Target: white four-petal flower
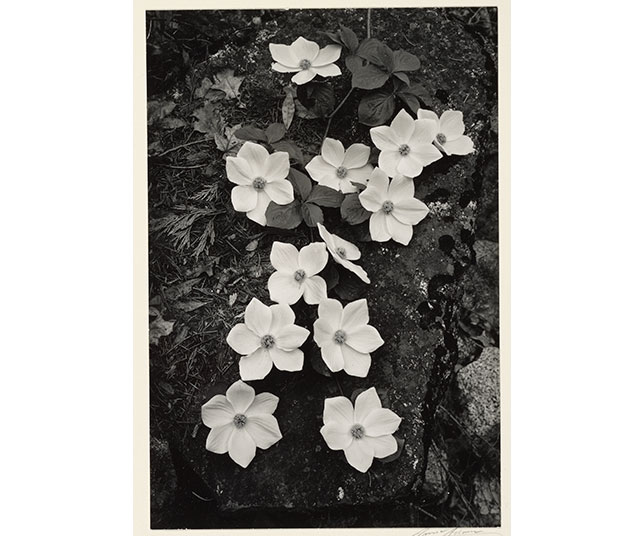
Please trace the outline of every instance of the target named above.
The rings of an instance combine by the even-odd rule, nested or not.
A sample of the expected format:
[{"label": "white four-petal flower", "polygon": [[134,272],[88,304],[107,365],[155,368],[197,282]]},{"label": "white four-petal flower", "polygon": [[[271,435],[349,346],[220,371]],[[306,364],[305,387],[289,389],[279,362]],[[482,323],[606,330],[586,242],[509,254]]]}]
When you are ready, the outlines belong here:
[{"label": "white four-petal flower", "polygon": [[223,454],[228,452],[232,460],[245,469],[255,456],[256,448],[267,449],[282,438],[278,423],[273,414],[280,398],[270,393],[261,393],[257,395],[252,387],[239,380],[230,386],[225,395],[217,394],[202,406],[201,413],[203,423],[211,429],[206,440],[206,449],[214,453]]},{"label": "white four-petal flower", "polygon": [[393,120],[390,126],[385,125],[372,128],[369,133],[375,145],[381,150],[378,163],[379,167],[390,177],[394,177],[398,175],[404,175],[412,178],[420,175],[424,167],[441,158],[442,154],[436,149],[432,143],[437,134],[437,123],[431,119],[422,119],[414,120],[405,110],[401,110]]},{"label": "white four-petal flower", "polygon": [[365,209],[373,213],[369,221],[371,239],[375,241],[382,242],[392,239],[404,245],[408,244],[412,237],[413,231],[413,226],[425,218],[429,211],[428,207],[421,201],[413,197],[415,193],[413,180],[405,177],[396,177],[391,180],[377,168],[371,178],[366,189],[358,195],[360,202]]},{"label": "white four-petal flower", "polygon": [[344,451],[348,463],[359,471],[365,473],[371,466],[374,458],[384,458],[395,453],[398,448],[397,442],[393,434],[399,427],[401,420],[399,416],[389,409],[383,408],[375,388],[371,387],[357,396],[354,407],[349,399],[342,396],[325,399],[323,418],[324,424],[320,431],[330,449]]},{"label": "white four-petal flower", "polygon": [[364,378],[368,374],[371,363],[370,353],[379,348],[384,342],[376,328],[369,325],[369,313],[366,299],[362,299],[349,303],[343,308],[340,302],[334,299],[328,299],[320,302],[318,309],[318,318],[314,324],[314,340],[321,350],[322,358],[332,372],[343,370],[350,375]]},{"label": "white four-petal flower", "polygon": [[355,274],[363,281],[368,284],[371,282],[365,270],[351,261],[360,259],[361,255],[360,250],[352,243],[347,241],[336,235],[329,233],[322,223],[317,223],[319,234],[325,243],[328,250],[336,262],[343,266]]},{"label": "white four-petal flower", "polygon": [[271,263],[276,270],[269,278],[268,285],[271,300],[279,303],[294,304],[303,296],[306,303],[314,305],[327,298],[327,284],[318,274],[325,266],[328,260],[328,255],[325,244],[320,242],[313,243],[303,247],[298,251],[291,243],[273,242],[270,258]]},{"label": "white four-petal flower", "polygon": [[294,200],[292,183],[285,179],[289,173],[290,166],[288,152],[275,152],[271,154],[261,145],[251,142],[246,142],[239,151],[236,157],[227,156],[226,165],[226,170],[229,180],[236,184],[231,193],[232,204],[235,210],[241,212],[246,212],[248,218],[262,225],[266,225],[266,209],[271,201],[280,205],[286,205]]},{"label": "white four-petal flower", "polygon": [[360,143],[353,144],[345,151],[343,144],[338,139],[326,138],[322,144],[321,155],[316,155],[305,167],[311,177],[321,185],[346,193],[356,192],[357,188],[353,185],[351,181],[365,185],[372,172],[373,166],[368,161],[370,154],[370,148]]},{"label": "white four-petal flower", "polygon": [[450,110],[444,111],[439,119],[434,111],[420,109],[417,113],[418,119],[426,119],[435,120],[437,124],[437,133],[433,142],[437,147],[448,155],[465,155],[474,151],[474,144],[470,137],[463,135],[465,129],[462,112]]},{"label": "white four-petal flower", "polygon": [[271,65],[273,70],[284,73],[297,72],[291,79],[296,84],[301,85],[310,81],[317,75],[328,77],[341,75],[341,69],[333,63],[340,57],[341,47],[335,44],[329,45],[320,50],[319,45],[302,37],[298,37],[291,45],[269,43],[269,49],[275,62]]},{"label": "white four-petal flower", "polygon": [[263,379],[271,370],[274,364],[278,370],[289,371],[302,371],[304,355],[299,348],[308,337],[309,331],[303,327],[295,325],[295,315],[292,309],[286,304],[280,304],[267,306],[254,297],[247,307],[244,316],[245,323],[241,323],[234,326],[227,336],[227,343],[237,352],[242,355],[239,363],[240,375],[243,380],[256,380]]}]

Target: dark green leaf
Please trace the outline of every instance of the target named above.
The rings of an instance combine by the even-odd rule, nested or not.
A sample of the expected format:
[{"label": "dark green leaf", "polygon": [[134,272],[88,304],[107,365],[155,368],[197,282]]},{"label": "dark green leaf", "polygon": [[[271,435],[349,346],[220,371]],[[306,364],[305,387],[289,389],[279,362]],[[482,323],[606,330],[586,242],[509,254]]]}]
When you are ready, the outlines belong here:
[{"label": "dark green leaf", "polygon": [[258,128],[254,125],[249,125],[239,129],[235,132],[235,136],[239,139],[250,141],[261,141],[267,143],[269,142],[268,137],[266,133],[263,129]]},{"label": "dark green leaf", "polygon": [[305,361],[309,361],[313,370],[317,373],[328,378],[332,377],[332,373],[322,359],[319,349],[317,346],[314,345],[310,348],[314,348],[309,351],[305,351]]},{"label": "dark green leaf", "polygon": [[346,57],[345,62],[347,69],[352,73],[363,67],[365,60],[356,55],[350,55]]},{"label": "dark green leaf", "polygon": [[335,97],[333,88],[328,84],[314,83],[310,83],[298,89],[297,94],[299,98],[295,101],[297,115],[304,119],[313,119],[326,117],[333,111],[335,104]]},{"label": "dark green leaf", "polygon": [[320,185],[316,185],[307,199],[307,202],[315,204],[324,207],[330,207],[335,208],[340,206],[343,200],[343,194],[331,188]]},{"label": "dark green leaf", "polygon": [[404,71],[414,71],[420,69],[420,61],[418,57],[403,50],[393,51],[393,72]]},{"label": "dark green leaf", "polygon": [[357,189],[357,193],[359,193],[366,189],[366,184],[358,183],[360,182],[350,181],[353,186]]},{"label": "dark green leaf", "polygon": [[369,219],[372,213],[363,208],[358,197],[359,194],[355,193],[349,193],[351,194],[346,194],[340,208],[342,218],[350,224],[355,225],[359,224]]},{"label": "dark green leaf", "polygon": [[399,458],[403,450],[404,445],[406,441],[402,438],[396,438],[397,444],[398,444],[398,448],[396,452],[386,457],[380,459],[381,462],[386,464],[387,463],[391,462]]},{"label": "dark green leaf", "polygon": [[355,33],[349,28],[341,24],[340,25],[340,30],[338,34],[342,42],[347,48],[351,53],[355,53],[358,47],[359,42],[357,37]]},{"label": "dark green leaf", "polygon": [[409,88],[401,89],[398,93],[405,93],[413,95],[419,98],[426,106],[430,106],[432,104],[432,100],[431,96],[429,92],[426,88],[421,85],[417,84],[412,84]]},{"label": "dark green leaf", "polygon": [[392,72],[394,66],[393,51],[385,44],[374,38],[370,38],[362,41],[359,46],[357,51],[357,55],[380,67],[384,67],[388,72]]},{"label": "dark green leaf", "polygon": [[406,86],[410,86],[411,83],[409,78],[407,74],[403,72],[395,72],[392,74],[406,84]]},{"label": "dark green leaf", "polygon": [[319,206],[311,203],[304,203],[301,207],[301,211],[302,217],[307,226],[312,227],[317,227],[318,222],[323,224],[324,220],[322,211]]},{"label": "dark green leaf", "polygon": [[329,291],[333,289],[338,284],[339,280],[339,273],[334,263],[330,263],[327,268],[322,271],[320,275],[325,281],[327,285],[327,290]]},{"label": "dark green leaf", "polygon": [[323,31],[318,33],[327,37],[336,44],[341,45],[343,45],[343,42],[338,33],[334,32]]},{"label": "dark green leaf", "polygon": [[[305,165],[306,163],[304,156],[302,152],[299,147],[289,140],[280,140],[280,141],[273,143],[272,146],[275,151],[282,151],[287,152],[292,159],[301,165]],[[237,131],[236,134],[237,137]]]},{"label": "dark green leaf", "polygon": [[377,126],[386,123],[391,117],[395,110],[395,97],[393,93],[385,90],[381,90],[367,94],[361,101],[358,108],[359,121],[368,126]]},{"label": "dark green leaf", "polygon": [[399,98],[400,98],[404,101],[415,115],[420,107],[420,103],[417,97],[409,93],[402,92],[397,94]]},{"label": "dark green leaf", "polygon": [[284,124],[280,123],[271,123],[267,128],[265,132],[268,140],[268,143],[272,144],[275,142],[279,141],[285,136],[286,130]]},{"label": "dark green leaf", "polygon": [[278,205],[273,202],[270,203],[266,211],[267,226],[283,229],[294,229],[302,222],[301,207],[299,200],[294,199],[294,201],[287,205]]},{"label": "dark green leaf", "polygon": [[288,177],[289,181],[293,184],[294,191],[301,199],[302,201],[306,201],[312,189],[312,185],[311,181],[307,175],[291,167]]},{"label": "dark green leaf", "polygon": [[370,90],[382,87],[387,81],[390,75],[382,70],[374,64],[368,64],[355,70],[352,75],[352,87]]}]

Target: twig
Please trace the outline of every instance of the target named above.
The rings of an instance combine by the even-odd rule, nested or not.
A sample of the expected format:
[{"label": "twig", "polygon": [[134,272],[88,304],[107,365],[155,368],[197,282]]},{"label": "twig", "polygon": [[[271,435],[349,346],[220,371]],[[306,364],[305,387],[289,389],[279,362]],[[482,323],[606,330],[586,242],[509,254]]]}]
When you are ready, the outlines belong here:
[{"label": "twig", "polygon": [[371,38],[371,15],[372,9],[368,8],[370,9],[367,9],[367,38]]},{"label": "twig", "polygon": [[165,156],[165,155],[182,148],[185,148],[194,145],[207,142],[213,140],[209,139],[200,139],[202,140],[198,140],[190,142],[174,147],[163,152],[155,156],[160,157]]},{"label": "twig", "polygon": [[198,169],[206,167],[210,164],[206,163],[203,164],[191,166],[180,166],[165,164],[160,164],[161,166],[173,169],[189,170],[190,169]]},{"label": "twig", "polygon": [[328,120],[326,128],[324,133],[323,140],[327,137],[328,132],[333,118],[343,105],[352,93],[354,89],[352,86],[347,94],[339,104],[328,117]]},{"label": "twig", "polygon": [[332,374],[335,380],[337,386],[339,390],[341,395],[344,396],[344,394],[340,383],[336,374]]}]

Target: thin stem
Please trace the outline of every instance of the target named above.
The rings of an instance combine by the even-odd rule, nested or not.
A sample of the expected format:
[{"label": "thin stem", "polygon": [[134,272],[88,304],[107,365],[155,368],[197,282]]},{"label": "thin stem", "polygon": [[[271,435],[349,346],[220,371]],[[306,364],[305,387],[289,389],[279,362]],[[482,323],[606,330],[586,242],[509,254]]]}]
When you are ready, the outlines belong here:
[{"label": "thin stem", "polygon": [[183,144],[169,149],[159,154],[157,157],[161,157],[172,152],[182,148],[186,148],[186,147],[202,143],[214,141],[210,139],[200,139],[202,140],[198,140]]},{"label": "thin stem", "polygon": [[372,9],[368,8],[370,9],[367,9],[367,38],[371,38],[371,15]]},{"label": "thin stem", "polygon": [[323,138],[323,141],[327,136],[328,132],[333,118],[347,100],[352,93],[354,89],[352,86],[349,91],[339,104],[328,117],[328,121]]}]

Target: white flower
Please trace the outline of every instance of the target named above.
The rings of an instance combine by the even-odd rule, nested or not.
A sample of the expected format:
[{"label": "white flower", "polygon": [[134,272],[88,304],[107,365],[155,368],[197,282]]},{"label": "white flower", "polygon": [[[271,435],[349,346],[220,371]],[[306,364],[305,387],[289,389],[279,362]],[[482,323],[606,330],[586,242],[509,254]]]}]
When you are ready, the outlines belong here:
[{"label": "white flower", "polygon": [[229,452],[231,459],[245,469],[255,456],[256,446],[262,449],[267,449],[282,438],[278,423],[273,414],[280,398],[270,393],[261,393],[256,396],[253,388],[238,379],[226,392],[226,395],[216,395],[202,406],[201,413],[203,423],[211,429],[206,441],[206,449],[215,453],[222,454]]},{"label": "white flower", "polygon": [[326,138],[322,145],[321,155],[316,156],[307,164],[306,169],[311,177],[321,185],[346,193],[356,192],[357,188],[351,182],[356,182],[364,185],[372,174],[373,166],[368,163],[370,148],[363,144],[357,143],[352,145],[345,151],[343,144],[339,141],[331,138]]},{"label": "white flower", "polygon": [[341,74],[340,68],[333,63],[340,57],[341,47],[335,44],[329,45],[320,50],[319,45],[300,36],[291,45],[277,44],[269,44],[269,49],[275,62],[271,65],[274,70],[282,73],[293,72],[298,73],[292,77],[292,82],[301,85],[311,81],[317,74],[326,77],[337,76]]},{"label": "white flower", "polygon": [[465,129],[462,112],[458,111],[448,110],[443,112],[439,119],[436,113],[432,111],[419,109],[417,113],[419,119],[426,119],[435,120],[437,124],[437,133],[433,142],[437,147],[448,155],[465,155],[474,151],[474,145],[472,139],[463,134]]},{"label": "white flower", "polygon": [[365,473],[371,466],[374,458],[384,458],[395,453],[398,448],[397,442],[393,434],[399,427],[401,418],[391,410],[382,407],[380,400],[374,387],[372,387],[358,395],[355,402],[355,409],[350,400],[342,396],[325,399],[323,418],[324,425],[320,431],[330,449],[344,451],[348,463],[359,471]]},{"label": "white flower", "polygon": [[299,348],[309,336],[309,331],[302,327],[295,325],[295,314],[288,305],[282,304],[267,306],[254,297],[247,307],[244,316],[245,323],[235,325],[229,333],[226,340],[231,347],[242,356],[239,362],[240,376],[245,381],[263,379],[271,370],[274,364],[278,370],[289,371],[302,371],[304,355]]},{"label": "white flower", "polygon": [[329,233],[321,223],[317,223],[319,234],[324,241],[329,252],[337,263],[343,266],[355,274],[363,281],[369,285],[370,280],[363,268],[355,264],[351,261],[360,259],[361,255],[360,250],[353,244],[336,235]]},{"label": "white flower", "polygon": [[416,177],[422,172],[423,168],[441,158],[442,154],[434,147],[432,143],[437,133],[437,123],[431,119],[422,119],[414,120],[405,110],[401,110],[394,119],[390,126],[381,126],[375,127],[370,130],[371,137],[376,146],[381,150],[378,165],[390,178],[399,175],[404,175],[408,177]]},{"label": "white flower", "polygon": [[428,207],[422,202],[414,197],[415,190],[413,180],[402,177],[396,177],[391,180],[378,170],[375,169],[366,189],[358,195],[360,202],[365,209],[373,213],[369,222],[371,238],[375,241],[382,242],[392,239],[404,245],[408,244],[412,237],[413,231],[413,226],[425,218],[429,211]]},{"label": "white flower", "polygon": [[270,258],[271,263],[276,270],[269,278],[268,285],[271,300],[279,303],[294,304],[303,296],[306,304],[317,304],[328,296],[326,282],[318,274],[325,266],[328,260],[328,254],[324,243],[317,242],[305,246],[298,251],[293,245],[277,241],[273,243]]},{"label": "white flower", "polygon": [[318,309],[318,318],[314,324],[314,340],[321,350],[322,358],[332,372],[343,370],[350,375],[364,378],[368,374],[371,363],[370,353],[380,347],[384,342],[376,328],[369,325],[369,313],[366,299],[362,299],[349,303],[343,308],[339,301],[334,299],[328,299],[320,302]]},{"label": "white flower", "polygon": [[252,142],[246,142],[239,151],[236,157],[228,156],[226,162],[226,170],[229,180],[238,185],[234,187],[231,193],[232,204],[235,210],[241,212],[246,212],[248,218],[262,225],[266,225],[266,209],[271,201],[280,205],[286,205],[294,200],[292,184],[286,178],[289,173],[289,155],[285,152],[275,152],[270,155],[266,149],[260,145]]}]

